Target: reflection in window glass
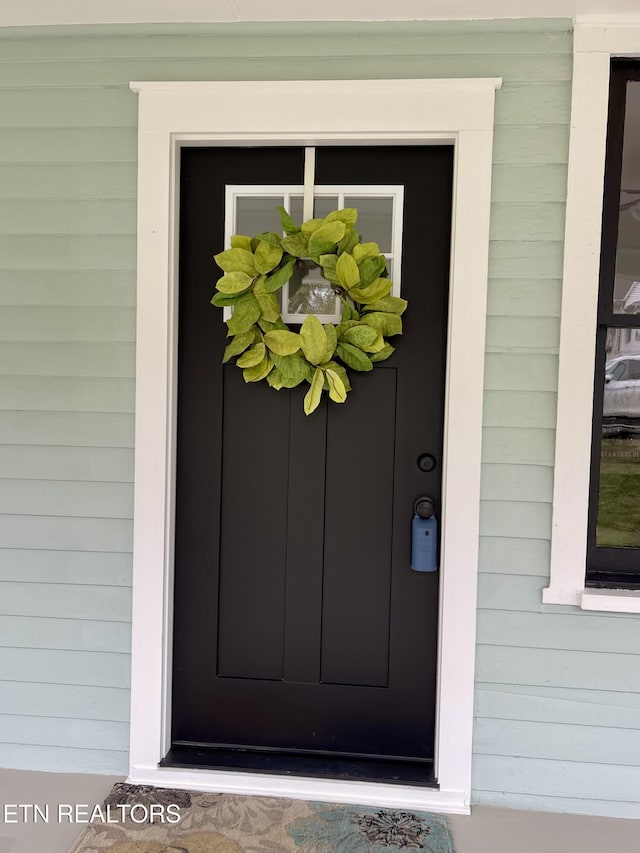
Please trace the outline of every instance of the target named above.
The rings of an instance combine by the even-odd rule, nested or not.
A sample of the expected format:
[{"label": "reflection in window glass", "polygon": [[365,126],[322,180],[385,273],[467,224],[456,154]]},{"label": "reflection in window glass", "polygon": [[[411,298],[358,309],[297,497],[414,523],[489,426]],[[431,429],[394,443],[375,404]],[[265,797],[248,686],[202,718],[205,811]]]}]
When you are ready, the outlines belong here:
[{"label": "reflection in window glass", "polygon": [[337,298],[332,286],[323,276],[321,267],[309,259],[297,259],[294,272],[289,282],[289,292],[288,308],[290,314],[333,314],[337,308],[336,302]]},{"label": "reflection in window glass", "polygon": [[235,233],[249,236],[253,236],[266,231],[271,231],[281,234],[282,228],[277,207],[283,205],[284,197],[247,196],[236,198],[236,220]]},{"label": "reflection in window glass", "polygon": [[613,313],[634,314],[640,313],[640,143],[640,81],[627,81],[625,110],[619,209],[616,254],[615,281],[613,299]]},{"label": "reflection in window glass", "polygon": [[358,211],[358,222],[356,226],[360,233],[366,235],[366,241],[378,242],[381,252],[392,252],[393,216],[393,198],[387,197],[367,197],[345,196],[345,207],[355,207]]},{"label": "reflection in window glass", "polygon": [[600,452],[600,475],[596,539],[597,547],[640,547],[640,328],[609,328],[607,335],[603,404],[602,438]]}]

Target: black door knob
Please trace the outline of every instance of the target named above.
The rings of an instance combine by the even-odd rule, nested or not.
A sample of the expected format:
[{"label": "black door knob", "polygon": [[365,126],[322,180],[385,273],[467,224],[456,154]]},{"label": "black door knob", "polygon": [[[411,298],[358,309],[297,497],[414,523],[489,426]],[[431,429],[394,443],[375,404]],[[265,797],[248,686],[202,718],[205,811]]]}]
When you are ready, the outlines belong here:
[{"label": "black door knob", "polygon": [[426,496],[418,498],[415,502],[414,509],[415,514],[424,519],[430,518],[435,512],[434,500]]}]

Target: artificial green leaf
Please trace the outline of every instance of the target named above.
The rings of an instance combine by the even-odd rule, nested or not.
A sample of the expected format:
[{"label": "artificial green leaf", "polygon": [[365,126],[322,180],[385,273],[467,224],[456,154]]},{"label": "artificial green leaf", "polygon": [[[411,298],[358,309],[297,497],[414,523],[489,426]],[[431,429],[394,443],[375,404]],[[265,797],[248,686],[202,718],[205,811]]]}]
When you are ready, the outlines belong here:
[{"label": "artificial green leaf", "polygon": [[293,273],[295,265],[295,258],[287,256],[285,262],[278,267],[274,272],[267,276],[264,288],[267,293],[275,292],[285,284],[290,278]]},{"label": "artificial green leaf", "polygon": [[319,263],[322,267],[323,271],[323,275],[327,280],[333,284],[341,284],[336,272],[337,255],[328,253],[319,255]]},{"label": "artificial green leaf", "polygon": [[258,244],[254,257],[255,268],[260,273],[266,274],[272,271],[280,262],[284,251],[280,245],[276,246],[269,243],[261,239]]},{"label": "artificial green leaf", "polygon": [[241,272],[253,277],[256,273],[253,254],[245,248],[231,248],[214,256],[214,259],[220,268],[227,273],[234,272]]},{"label": "artificial green leaf", "polygon": [[402,320],[399,315],[385,312],[375,312],[365,314],[362,319],[362,322],[377,330],[385,336],[393,336],[402,334]]},{"label": "artificial green leaf", "polygon": [[379,256],[381,253],[377,242],[368,242],[366,243],[360,243],[354,247],[352,253],[354,258],[359,265],[367,258],[373,258]]},{"label": "artificial green leaf", "polygon": [[336,327],[332,324],[326,324],[323,326],[327,340],[327,347],[321,362],[326,362],[331,359],[337,345],[337,334]]},{"label": "artificial green leaf", "polygon": [[262,361],[254,366],[243,369],[243,377],[245,382],[256,382],[265,378],[273,368],[273,362],[267,353]]},{"label": "artificial green leaf", "polygon": [[253,367],[259,364],[264,360],[266,353],[265,343],[260,342],[255,344],[242,355],[236,362],[237,366],[244,368]]},{"label": "artificial green leaf", "polygon": [[233,337],[225,349],[223,359],[223,363],[228,362],[233,356],[238,355],[248,348],[254,341],[254,334],[253,330],[249,330]]},{"label": "artificial green leaf", "polygon": [[331,369],[325,369],[324,372],[329,388],[329,396],[332,401],[339,403],[344,403],[347,396],[347,390],[339,374]]},{"label": "artificial green leaf", "polygon": [[224,294],[220,292],[217,292],[210,301],[213,306],[220,307],[224,307],[233,305],[237,302],[241,295],[242,294]]},{"label": "artificial green leaf", "polygon": [[260,317],[260,307],[253,293],[249,292],[241,297],[234,307],[233,313],[227,324],[230,335],[235,335],[249,330]]},{"label": "artificial green leaf", "polygon": [[282,239],[280,235],[279,235],[274,232],[270,232],[266,231],[256,235],[255,239],[259,242],[261,241],[278,248],[280,248]]},{"label": "artificial green leaf", "polygon": [[325,217],[324,221],[329,222],[338,221],[344,223],[347,229],[352,229],[357,220],[358,212],[356,208],[345,208],[332,211]]},{"label": "artificial green leaf", "polygon": [[336,356],[342,360],[348,366],[357,371],[366,372],[372,370],[373,367],[370,358],[359,348],[347,343],[338,343],[336,350]]},{"label": "artificial green leaf", "polygon": [[288,331],[288,328],[281,318],[275,321],[268,321],[261,316],[257,323],[264,333],[276,330],[283,330]]},{"label": "artificial green leaf", "polygon": [[351,390],[351,385],[349,381],[348,374],[344,366],[335,361],[332,360],[320,365],[323,369],[331,369],[339,375],[347,392]]},{"label": "artificial green leaf", "polygon": [[407,300],[402,298],[389,295],[378,301],[365,306],[364,311],[378,311],[400,315],[403,314],[408,304]]},{"label": "artificial green leaf", "polygon": [[241,235],[235,235],[231,237],[231,248],[239,248],[251,252],[251,244],[252,238],[247,236]]},{"label": "artificial green leaf", "polygon": [[279,390],[283,387],[285,387],[282,377],[280,373],[275,366],[268,374],[266,377],[267,382],[270,386],[276,390]]},{"label": "artificial green leaf", "polygon": [[280,306],[276,295],[272,293],[254,292],[255,296],[259,304],[261,312],[261,317],[268,321],[276,322],[280,316]]},{"label": "artificial green leaf", "polygon": [[336,221],[322,224],[311,236],[309,240],[308,249],[311,254],[324,254],[331,251],[332,247],[342,239],[345,233],[345,226],[343,222]]},{"label": "artificial green leaf", "polygon": [[307,360],[313,364],[318,364],[322,361],[328,346],[328,339],[324,328],[315,315],[311,315],[306,318],[301,327],[300,334],[302,341],[302,349]]},{"label": "artificial green leaf", "polygon": [[357,287],[360,283],[360,277],[358,267],[353,257],[347,253],[344,253],[338,257],[336,265],[336,271],[341,284],[348,290]]},{"label": "artificial green leaf", "polygon": [[304,399],[304,411],[306,415],[311,414],[319,405],[322,393],[324,381],[324,376],[321,369],[317,368],[315,372],[309,389]]},{"label": "artificial green leaf", "polygon": [[283,231],[288,235],[296,234],[300,231],[300,227],[296,226],[291,217],[284,207],[278,206],[277,210],[279,214],[282,225]]},{"label": "artificial green leaf", "polygon": [[346,298],[341,297],[342,305],[341,324],[350,320],[359,320],[359,315],[357,311],[350,303]]},{"label": "artificial green leaf", "polygon": [[283,330],[268,331],[265,335],[264,340],[268,348],[273,352],[279,355],[284,356],[290,355],[298,351],[303,343],[301,334]]},{"label": "artificial green leaf", "polygon": [[309,236],[324,224],[324,218],[312,218],[302,223],[301,232]]},{"label": "artificial green leaf", "polygon": [[379,278],[366,288],[354,288],[350,291],[350,295],[357,303],[365,304],[375,302],[387,295],[391,289],[392,283],[389,279]]},{"label": "artificial green leaf", "polygon": [[354,248],[360,241],[360,234],[353,228],[349,231],[348,231],[338,245],[338,254],[345,253],[343,252],[351,253]]},{"label": "artificial green leaf", "polygon": [[383,361],[389,358],[393,353],[395,349],[391,344],[385,343],[384,347],[378,352],[371,355],[370,358],[372,362],[378,362]]},{"label": "artificial green leaf", "polygon": [[279,356],[273,353],[272,358],[281,378],[283,387],[291,388],[295,387],[305,380],[312,378],[312,367],[299,353],[288,356]]},{"label": "artificial green leaf", "polygon": [[340,323],[336,328],[337,336],[339,341],[341,341],[346,330],[351,328],[360,324],[360,319],[356,320],[347,320]]},{"label": "artificial green leaf", "polygon": [[381,255],[376,257],[370,257],[363,260],[359,267],[361,283],[363,287],[370,285],[377,278],[381,276],[386,270],[386,259]]},{"label": "artificial green leaf", "polygon": [[222,293],[229,295],[237,295],[247,290],[251,285],[252,281],[252,277],[243,272],[238,271],[234,272],[228,272],[217,281],[216,288]]},{"label": "artificial green leaf", "polygon": [[341,337],[341,341],[351,344],[365,350],[375,342],[378,336],[378,332],[369,326],[358,324],[344,331]]},{"label": "artificial green leaf", "polygon": [[286,252],[295,257],[304,257],[308,256],[308,235],[301,233],[297,233],[286,237],[281,242],[282,246]]}]

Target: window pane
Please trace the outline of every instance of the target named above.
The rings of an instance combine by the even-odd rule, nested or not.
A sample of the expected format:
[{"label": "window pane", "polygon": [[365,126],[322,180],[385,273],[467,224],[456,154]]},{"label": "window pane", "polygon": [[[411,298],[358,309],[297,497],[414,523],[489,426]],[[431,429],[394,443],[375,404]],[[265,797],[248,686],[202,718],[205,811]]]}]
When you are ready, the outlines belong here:
[{"label": "window pane", "polygon": [[253,236],[266,231],[271,231],[281,234],[282,228],[277,207],[283,205],[283,197],[246,196],[248,197],[238,197],[236,201],[236,222],[235,233],[249,236]]},{"label": "window pane", "polygon": [[289,292],[288,309],[290,314],[334,314],[337,307],[337,298],[331,284],[323,277],[321,267],[308,259],[298,259],[294,272],[289,282]]},{"label": "window pane", "polygon": [[374,197],[361,197],[351,196],[345,198],[345,207],[355,207],[358,211],[358,221],[356,227],[367,242],[378,242],[381,252],[392,252],[393,208],[393,199],[389,197],[384,198]]},{"label": "window pane", "polygon": [[614,304],[613,309],[615,313],[640,313],[640,81],[628,81],[626,91],[625,119],[624,130],[619,220],[616,259],[616,275],[614,289]]},{"label": "window pane", "polygon": [[[314,218],[323,218],[338,207],[338,196],[331,196],[327,197],[318,197],[314,198]],[[300,224],[303,220],[303,195],[297,196],[292,195],[290,198],[290,215],[296,224]]]},{"label": "window pane", "polygon": [[640,547],[640,328],[627,329],[609,328],[607,336],[607,357],[604,382],[600,477],[596,537],[596,545],[602,547]]}]

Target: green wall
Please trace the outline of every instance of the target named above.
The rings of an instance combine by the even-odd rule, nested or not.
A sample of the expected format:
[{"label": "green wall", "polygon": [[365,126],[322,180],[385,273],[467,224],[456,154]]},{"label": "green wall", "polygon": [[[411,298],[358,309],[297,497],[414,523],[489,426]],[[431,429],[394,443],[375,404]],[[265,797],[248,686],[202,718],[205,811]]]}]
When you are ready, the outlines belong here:
[{"label": "green wall", "polygon": [[8,767],[126,773],[130,634],[135,316],[136,98],[128,89],[129,80],[150,80],[501,76],[505,83],[497,95],[486,366],[474,778],[475,802],[637,816],[640,785],[640,633],[634,617],[591,614],[540,604],[548,576],[557,366],[572,44],[569,21],[268,25],[46,28],[0,31],[0,615],[0,764]]}]

